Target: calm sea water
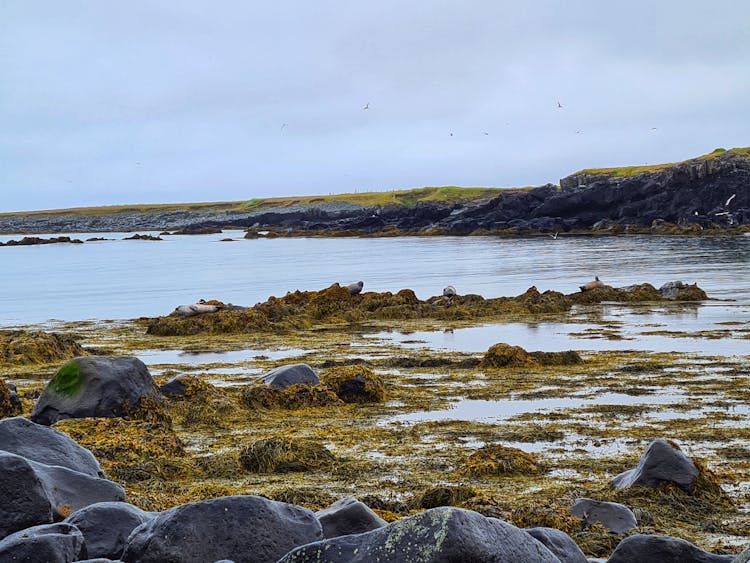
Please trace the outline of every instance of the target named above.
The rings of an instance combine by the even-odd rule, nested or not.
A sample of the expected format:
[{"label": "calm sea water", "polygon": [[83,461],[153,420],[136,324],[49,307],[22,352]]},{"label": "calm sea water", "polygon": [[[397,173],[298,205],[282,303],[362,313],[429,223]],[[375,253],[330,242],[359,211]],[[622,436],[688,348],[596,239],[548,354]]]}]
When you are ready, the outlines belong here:
[{"label": "calm sea water", "polygon": [[[701,285],[713,298],[736,300],[737,308],[726,306],[714,322],[745,321],[750,298],[750,237],[694,238],[635,236],[508,239],[489,237],[293,239],[243,240],[241,231],[225,231],[222,235],[174,236],[159,242],[121,240],[128,234],[118,233],[71,235],[82,239],[98,235],[114,239],[77,245],[61,244],[0,248],[4,271],[0,289],[0,326],[39,323],[51,320],[117,319],[168,314],[174,307],[204,298],[248,306],[289,291],[322,289],[334,282],[364,281],[365,291],[395,291],[411,287],[421,299],[440,294],[444,286],[452,283],[460,293],[477,293],[489,297],[520,294],[533,284],[541,291],[548,289],[570,292],[596,275],[612,286],[648,282],[658,286],[673,279]],[[235,242],[219,242],[231,236]],[[1,236],[2,241],[20,237]]]}]

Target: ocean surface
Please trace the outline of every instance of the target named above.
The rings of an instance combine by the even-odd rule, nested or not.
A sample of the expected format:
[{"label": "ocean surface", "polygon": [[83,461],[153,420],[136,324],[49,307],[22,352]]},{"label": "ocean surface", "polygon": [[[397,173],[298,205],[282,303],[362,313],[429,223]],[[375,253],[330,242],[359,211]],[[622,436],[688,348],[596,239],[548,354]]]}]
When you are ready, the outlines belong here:
[{"label": "ocean surface", "polygon": [[[648,282],[656,286],[674,280],[700,284],[713,299],[728,300],[699,307],[688,319],[697,330],[709,328],[709,324],[750,322],[750,236],[693,238],[658,236],[497,238],[493,237],[447,237],[242,239],[242,231],[226,231],[220,235],[166,236],[163,242],[123,240],[130,233],[90,233],[69,235],[83,240],[98,236],[113,239],[76,245],[62,244],[0,248],[0,256],[5,267],[0,287],[0,327],[42,323],[52,320],[122,319],[169,314],[176,306],[207,298],[248,306],[296,290],[318,290],[335,282],[348,283],[363,279],[365,291],[395,291],[411,287],[421,299],[440,294],[445,285],[454,285],[459,293],[476,293],[488,297],[518,295],[533,285],[541,291],[549,289],[570,293],[597,275],[608,285],[619,286]],[[0,242],[21,237],[0,235]],[[221,238],[234,238],[233,242],[222,242]]]}]

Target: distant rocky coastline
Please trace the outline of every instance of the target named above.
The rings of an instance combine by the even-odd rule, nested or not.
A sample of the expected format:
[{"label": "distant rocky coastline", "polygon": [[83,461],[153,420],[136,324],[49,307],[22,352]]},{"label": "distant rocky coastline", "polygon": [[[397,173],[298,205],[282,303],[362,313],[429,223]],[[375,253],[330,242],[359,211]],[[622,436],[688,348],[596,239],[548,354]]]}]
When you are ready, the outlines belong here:
[{"label": "distant rocky coastline", "polygon": [[171,230],[181,234],[217,232],[221,229],[240,228],[248,231],[248,238],[259,236],[346,236],[449,235],[590,233],[613,234],[624,233],[693,234],[750,231],[750,159],[743,148],[728,151],[718,150],[710,155],[672,165],[627,169],[586,170],[561,179],[559,187],[551,184],[526,190],[511,190],[496,197],[450,203],[422,201],[411,207],[397,204],[370,206],[337,202],[273,207],[247,212],[230,211],[210,212],[200,210],[128,212],[97,214],[67,212],[0,215],[0,232],[11,233],[133,231],[142,230]]}]

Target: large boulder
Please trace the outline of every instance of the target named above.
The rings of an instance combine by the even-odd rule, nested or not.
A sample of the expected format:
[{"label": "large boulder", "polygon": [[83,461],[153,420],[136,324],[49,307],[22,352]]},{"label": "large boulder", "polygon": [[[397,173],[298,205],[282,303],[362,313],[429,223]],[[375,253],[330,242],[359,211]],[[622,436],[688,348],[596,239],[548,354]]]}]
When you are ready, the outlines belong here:
[{"label": "large boulder", "polygon": [[268,372],[262,376],[263,381],[268,385],[276,389],[284,389],[293,385],[302,384],[306,384],[312,386],[319,384],[320,380],[311,367],[306,364],[301,363],[281,366],[274,369]]},{"label": "large boulder", "polygon": [[655,487],[664,482],[673,483],[687,492],[692,493],[694,489],[695,479],[699,476],[699,471],[695,464],[674,443],[664,439],[656,439],[648,447],[640,459],[636,468],[624,472],[616,476],[612,481],[612,485],[617,489],[629,488],[634,486],[649,487]]},{"label": "large boulder", "polygon": [[285,554],[298,546],[322,539],[322,529],[312,511],[300,507],[255,496],[229,496],[179,506],[160,513],[153,519],[135,529],[130,536],[121,559],[126,563],[154,563],[168,561],[175,563],[200,563],[229,558],[237,563],[274,563]]},{"label": "large boulder", "polygon": [[147,512],[125,502],[103,502],[90,505],[79,510],[70,515],[64,522],[74,525],[80,530],[84,537],[89,557],[117,559],[121,556],[129,536],[134,529],[154,518],[156,514]]},{"label": "large boulder", "polygon": [[685,540],[667,536],[646,535],[638,534],[626,538],[620,542],[606,563],[731,563],[735,557],[731,555],[717,555],[703,551],[693,544]]},{"label": "large boulder", "polygon": [[618,503],[597,501],[587,498],[582,498],[576,500],[568,510],[575,516],[581,519],[584,524],[588,525],[599,523],[612,532],[618,534],[622,534],[633,528],[637,527],[637,520],[635,515],[627,506]]},{"label": "large boulder", "polygon": [[23,562],[66,563],[79,560],[87,557],[84,539],[80,531],[74,526],[64,523],[55,523],[28,528],[5,537],[0,543],[0,562]]},{"label": "large boulder", "polygon": [[105,501],[124,501],[125,493],[121,486],[105,479],[96,478],[61,466],[45,465],[11,453],[0,451],[0,496],[3,500],[3,509],[0,513],[0,537],[33,525],[49,523],[56,519],[62,519],[70,513],[90,504]]},{"label": "large boulder", "polygon": [[278,563],[299,563],[313,561],[317,563],[367,563],[375,561],[426,563],[469,561],[473,563],[505,563],[509,561],[543,563],[560,563],[559,559],[541,543],[528,534],[512,525],[494,518],[488,518],[476,512],[452,507],[439,507],[392,523],[385,527],[361,534],[335,537],[303,546],[287,554]]},{"label": "large boulder", "polygon": [[328,507],[315,513],[322,527],[324,538],[330,538],[345,535],[357,534],[370,531],[387,525],[386,521],[379,517],[366,505],[353,497],[346,497],[335,502]]},{"label": "large boulder", "polygon": [[140,404],[141,399],[147,396],[154,397],[158,395],[158,390],[145,364],[136,357],[118,357],[93,356],[75,358],[61,367],[40,396],[32,413],[32,420],[41,424],[49,425],[66,418],[103,417],[117,417],[127,415]]},{"label": "large boulder", "polygon": [[589,563],[583,552],[571,537],[563,531],[547,527],[526,528],[524,531],[543,544],[559,559],[561,563]]},{"label": "large boulder", "polygon": [[95,477],[104,477],[104,473],[95,457],[91,453],[65,434],[43,425],[37,424],[25,418],[19,417],[0,420],[0,450],[7,451],[37,462],[49,465],[59,465]]}]

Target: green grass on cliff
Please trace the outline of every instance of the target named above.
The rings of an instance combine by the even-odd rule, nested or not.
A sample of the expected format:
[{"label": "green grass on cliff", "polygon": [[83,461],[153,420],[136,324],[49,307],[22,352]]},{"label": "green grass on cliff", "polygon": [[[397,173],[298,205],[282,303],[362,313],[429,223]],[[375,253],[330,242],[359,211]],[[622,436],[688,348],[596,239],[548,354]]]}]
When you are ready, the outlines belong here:
[{"label": "green grass on cliff", "polygon": [[735,148],[727,150],[722,148],[718,148],[708,154],[692,159],[680,162],[638,166],[613,167],[609,168],[594,168],[584,169],[574,174],[576,175],[596,175],[620,177],[629,177],[644,173],[655,173],[686,162],[708,160],[712,159],[725,154],[735,154],[750,159],[750,147],[745,148]]},{"label": "green grass on cliff", "polygon": [[205,213],[233,211],[238,212],[259,211],[282,207],[317,205],[325,203],[340,202],[369,206],[393,204],[411,207],[420,202],[442,202],[451,203],[459,201],[487,199],[502,194],[529,188],[491,188],[444,186],[377,192],[366,192],[310,196],[298,196],[250,199],[245,201],[132,205],[89,207],[6,213],[0,213],[0,216],[21,215],[62,215],[67,214],[90,215],[139,214],[178,212],[201,212]]}]

